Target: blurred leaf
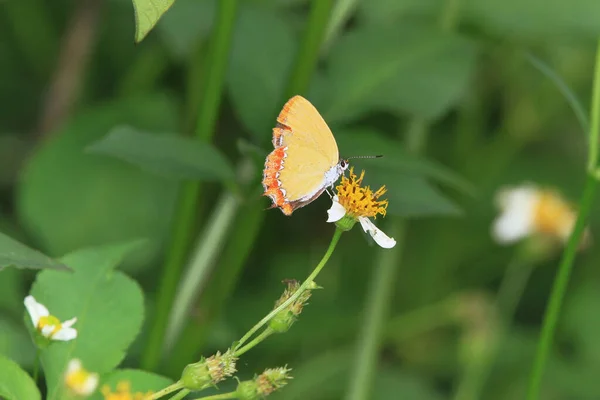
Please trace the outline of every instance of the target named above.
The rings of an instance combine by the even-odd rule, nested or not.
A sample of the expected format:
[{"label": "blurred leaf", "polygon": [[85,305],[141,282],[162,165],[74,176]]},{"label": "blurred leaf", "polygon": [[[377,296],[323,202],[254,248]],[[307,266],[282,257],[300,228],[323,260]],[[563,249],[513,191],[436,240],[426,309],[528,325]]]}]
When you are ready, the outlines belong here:
[{"label": "blurred leaf", "polygon": [[8,268],[0,271],[0,309],[7,310],[13,315],[20,317],[25,296],[24,271],[12,268]]},{"label": "blurred leaf", "polygon": [[440,12],[443,0],[371,0],[367,2],[359,2],[359,6],[357,12],[361,21],[364,20],[365,24],[378,25],[395,22],[401,18],[413,18],[419,16],[436,16]]},{"label": "blurred leaf", "polygon": [[35,356],[35,350],[32,344],[28,333],[22,323],[16,323],[10,319],[0,316],[0,356],[5,356],[13,360],[24,368],[32,366]]},{"label": "blurred leaf", "polygon": [[490,0],[486,1],[474,0],[467,0],[461,6],[461,10],[465,18],[476,24],[481,24],[483,28],[502,36],[520,37],[543,40],[562,39],[569,37],[585,36],[591,39],[596,39],[600,34],[600,27],[596,16],[600,14],[600,2],[593,0],[575,0],[567,2],[539,0]]},{"label": "blurred leaf", "polygon": [[416,400],[440,400],[444,398],[440,393],[436,392],[431,382],[418,375],[409,373],[400,369],[387,367],[389,368],[380,368],[375,378],[372,399],[375,400],[394,400],[401,398]]},{"label": "blurred leaf", "polygon": [[386,137],[378,131],[369,129],[350,129],[341,131],[336,136],[340,150],[340,157],[383,155],[383,158],[371,159],[351,159],[350,163],[357,166],[354,170],[358,171],[358,166],[366,165],[367,174],[370,170],[389,170],[398,172],[419,174],[445,184],[465,194],[474,195],[475,189],[471,183],[448,168],[433,161],[425,159],[405,151],[401,142],[397,140],[393,140]]},{"label": "blurred leaf", "polygon": [[[120,382],[129,382],[131,391],[132,394],[137,392],[145,394],[148,392],[156,392],[159,390],[164,388],[173,383],[173,380],[159,375],[144,371],[127,369],[122,369],[111,372],[102,378],[98,387],[108,386],[113,393],[117,391],[117,387]],[[98,390],[95,394],[90,397],[90,400],[103,400],[104,398]]]},{"label": "blurred leaf", "polygon": [[215,148],[211,144],[203,143],[193,139],[172,134],[149,134],[128,126],[120,126],[114,128],[101,140],[90,145],[87,149],[90,153],[102,154],[115,157],[137,166],[146,171],[171,178],[211,181],[220,180],[224,181],[234,179],[235,175],[232,167],[226,158]]},{"label": "blurred leaf", "polygon": [[174,4],[175,0],[132,0],[134,8],[136,30],[135,31],[135,42],[137,43],[141,42],[167,10]]},{"label": "blurred leaf", "polygon": [[600,366],[600,343],[597,338],[600,337],[600,317],[596,311],[597,304],[600,304],[600,285],[596,282],[587,282],[579,287],[571,295],[568,300],[566,307],[564,319],[565,329],[573,339],[578,357],[596,367]]},{"label": "blurred leaf", "polygon": [[126,261],[124,268],[130,269],[143,267],[156,258],[167,235],[176,194],[177,183],[153,176],[121,161],[102,156],[86,154],[84,150],[89,144],[100,139],[116,125],[129,125],[141,130],[169,132],[175,132],[177,116],[174,105],[168,98],[154,95],[111,102],[80,114],[45,141],[32,155],[22,173],[17,190],[16,208],[21,222],[43,251],[52,256],[60,256],[80,248],[141,238],[148,238],[147,244]]},{"label": "blurred leaf", "polygon": [[282,13],[251,5],[241,5],[234,36],[226,81],[228,90],[237,115],[248,130],[262,141],[271,135],[278,109],[284,105],[280,103],[286,83],[288,72],[292,64],[297,45],[291,28]]},{"label": "blurred leaf", "polygon": [[137,241],[124,244],[86,249],[75,252],[64,257],[63,261],[73,269],[75,273],[69,274],[47,271],[39,273],[31,291],[36,300],[47,306],[51,313],[62,320],[74,317],[79,318],[74,327],[79,331],[77,339],[67,342],[57,342],[41,351],[41,358],[48,386],[48,399],[59,399],[63,373],[70,359],[79,357],[88,370],[100,373],[108,372],[117,366],[125,356],[125,352],[140,330],[144,313],[142,292],[137,283],[115,268],[127,254],[141,243]]},{"label": "blurred leaf", "polygon": [[0,232],[0,271],[4,268],[10,266],[23,269],[45,269],[68,270],[70,269],[68,267],[50,258],[39,252],[28,247],[21,243],[16,241]]},{"label": "blurred leaf", "polygon": [[0,380],[0,397],[6,400],[34,400],[41,399],[41,396],[37,387],[32,378],[13,361],[1,355],[0,356],[0,376],[2,377]]},{"label": "blurred leaf", "polygon": [[173,53],[176,57],[183,61],[187,59],[193,51],[198,41],[209,34],[213,23],[216,5],[216,0],[178,0],[176,5],[162,18],[161,22],[157,27],[157,32],[161,36],[169,51]]},{"label": "blurred leaf", "polygon": [[402,27],[373,26],[357,30],[346,35],[332,49],[328,68],[329,82],[329,106],[323,109],[324,115],[329,123],[337,123],[358,118],[371,111],[381,110],[414,114],[421,117],[434,118],[441,116],[461,97],[466,88],[476,60],[476,48],[473,42],[457,35],[452,35],[425,27],[407,25]]}]

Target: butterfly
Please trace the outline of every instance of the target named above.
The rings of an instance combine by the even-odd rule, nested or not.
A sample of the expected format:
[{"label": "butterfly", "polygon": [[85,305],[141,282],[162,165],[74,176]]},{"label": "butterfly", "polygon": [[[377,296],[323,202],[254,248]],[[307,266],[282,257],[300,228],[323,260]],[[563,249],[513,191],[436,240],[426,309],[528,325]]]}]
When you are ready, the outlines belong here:
[{"label": "butterfly", "polygon": [[272,201],[271,209],[278,207],[285,215],[289,216],[297,209],[309,204],[320,196],[328,187],[332,187],[348,167],[348,159],[340,159],[337,143],[330,129],[315,107],[306,99],[301,96],[297,95],[287,101],[277,118],[277,123],[273,131],[272,143],[275,149],[267,156],[263,173],[264,196],[268,196]]}]

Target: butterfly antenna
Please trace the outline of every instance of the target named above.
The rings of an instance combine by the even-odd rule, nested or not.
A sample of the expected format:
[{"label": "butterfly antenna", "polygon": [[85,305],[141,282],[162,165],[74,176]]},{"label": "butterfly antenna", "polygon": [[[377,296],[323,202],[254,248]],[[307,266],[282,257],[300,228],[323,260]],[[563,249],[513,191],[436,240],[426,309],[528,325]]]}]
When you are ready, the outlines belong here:
[{"label": "butterfly antenna", "polygon": [[348,157],[345,159],[365,159],[380,158],[384,156],[382,155],[370,155],[366,156],[354,156]]}]

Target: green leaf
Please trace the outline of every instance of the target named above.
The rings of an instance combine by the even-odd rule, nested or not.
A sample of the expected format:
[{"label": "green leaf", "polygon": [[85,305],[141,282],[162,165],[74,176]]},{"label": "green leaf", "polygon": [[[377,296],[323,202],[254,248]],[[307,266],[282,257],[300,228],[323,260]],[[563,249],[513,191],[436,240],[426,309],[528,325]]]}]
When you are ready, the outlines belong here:
[{"label": "green leaf", "polygon": [[[117,385],[122,382],[128,382],[132,393],[139,393],[156,392],[172,384],[173,380],[159,375],[144,371],[128,369],[124,369],[111,372],[101,378],[99,386],[100,387],[107,385],[113,393],[117,391]],[[91,400],[102,400],[105,398],[99,393],[97,392],[89,398]]]},{"label": "green leaf", "polygon": [[235,30],[226,81],[228,91],[236,113],[245,127],[253,134],[262,141],[271,136],[278,110],[282,107],[281,100],[296,50],[296,43],[292,29],[282,13],[246,4],[241,6]]},{"label": "green leaf", "polygon": [[133,2],[135,19],[135,42],[137,43],[141,42],[167,10],[174,4],[175,0],[132,0]]},{"label": "green leaf", "polygon": [[48,399],[59,399],[62,386],[62,378],[68,362],[73,358],[80,358],[86,369],[102,374],[112,370],[121,362],[127,349],[139,332],[143,318],[143,294],[137,283],[115,268],[129,252],[140,246],[140,241],[124,244],[86,249],[75,252],[64,257],[62,261],[75,271],[71,275],[52,271],[44,271],[39,273],[31,291],[36,300],[46,306],[52,314],[62,320],[74,317],[79,318],[74,326],[78,332],[78,336],[75,340],[67,342],[54,342],[40,353],[48,387]]},{"label": "green leaf", "polygon": [[25,297],[25,286],[24,282],[26,278],[26,274],[25,271],[13,268],[8,268],[0,271],[0,309],[8,311],[17,318],[22,314],[23,301]]},{"label": "green leaf", "polygon": [[156,29],[169,51],[182,61],[186,60],[194,50],[200,40],[206,37],[210,32],[214,20],[216,0],[177,0],[177,6],[172,8],[169,13],[165,14]]},{"label": "green leaf", "polygon": [[32,249],[2,233],[0,233],[0,271],[5,268],[10,266],[23,269],[45,269],[68,270],[68,267],[35,250]]},{"label": "green leaf", "polygon": [[124,268],[131,270],[146,267],[157,257],[169,232],[170,221],[176,197],[177,183],[148,174],[122,161],[103,156],[87,154],[85,148],[103,137],[115,126],[128,125],[144,131],[172,132],[176,130],[177,114],[174,103],[168,97],[151,95],[109,102],[80,113],[36,149],[25,165],[16,190],[16,210],[23,227],[42,251],[53,257],[58,257],[81,248],[131,240],[138,238],[148,238],[147,244],[127,259]]},{"label": "green leaf", "polygon": [[[32,367],[35,356],[35,351],[33,346],[32,346],[29,334],[22,323],[17,323],[10,319],[0,315],[0,354],[13,360],[23,367]],[[2,378],[0,378],[0,386],[1,382]]]},{"label": "green leaf", "polygon": [[13,361],[1,355],[0,356],[0,397],[6,400],[37,400],[42,398],[34,380]]},{"label": "green leaf", "polygon": [[110,131],[105,137],[89,146],[87,150],[91,153],[109,155],[123,160],[155,174],[177,179],[188,179],[208,181],[218,181],[233,180],[235,176],[232,166],[220,152],[210,144],[200,142],[196,140],[171,134],[149,134],[128,126],[119,126]]},{"label": "green leaf", "polygon": [[332,48],[328,69],[329,105],[322,110],[326,119],[330,124],[344,122],[361,117],[368,113],[376,110],[412,114],[426,118],[437,118],[446,112],[462,95],[467,87],[476,59],[476,48],[473,42],[454,34],[449,34],[429,28],[407,25],[401,27],[373,26],[360,29],[345,36]]},{"label": "green leaf", "polygon": [[372,170],[388,170],[405,173],[421,175],[453,188],[465,194],[474,195],[475,189],[471,183],[448,168],[432,160],[428,160],[405,151],[399,141],[390,139],[378,131],[369,129],[350,129],[348,130],[340,130],[336,137],[340,151],[340,157],[384,155],[382,158],[370,159],[350,159],[350,165],[356,165],[355,171],[358,171],[358,166],[366,168],[367,173]]}]

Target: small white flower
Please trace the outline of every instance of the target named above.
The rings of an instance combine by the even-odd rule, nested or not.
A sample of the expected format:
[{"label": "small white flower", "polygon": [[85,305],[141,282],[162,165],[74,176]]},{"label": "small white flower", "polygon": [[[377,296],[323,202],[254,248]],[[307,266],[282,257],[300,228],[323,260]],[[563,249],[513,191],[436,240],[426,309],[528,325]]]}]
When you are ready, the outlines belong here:
[{"label": "small white flower", "polygon": [[[494,222],[492,228],[492,236],[499,244],[510,244],[533,235],[541,235],[567,242],[576,221],[577,215],[569,203],[557,192],[545,189],[541,189],[529,183],[519,186],[500,190],[495,198],[501,213]],[[589,233],[586,229],[584,239],[588,238]]]},{"label": "small white flower", "polygon": [[41,333],[45,337],[53,340],[64,341],[69,341],[75,339],[77,336],[77,330],[72,327],[78,319],[75,318],[62,322],[57,318],[49,313],[48,309],[42,304],[37,302],[33,296],[30,295],[25,298],[24,303],[35,329]]},{"label": "small white flower", "polygon": [[89,396],[96,390],[99,380],[99,376],[95,373],[91,373],[83,368],[81,361],[78,359],[73,359],[69,361],[65,375],[64,381],[66,386],[74,393],[80,396]]},{"label": "small white flower", "polygon": [[[358,216],[358,220],[363,230],[371,236],[377,244],[383,248],[392,248],[396,245],[396,241],[385,234],[385,233],[375,226],[373,222],[368,218],[364,216]],[[328,211],[327,210],[328,216],[327,222],[336,222],[342,219],[346,215],[347,211],[339,202],[339,198],[336,194],[332,199],[332,205]]]}]

